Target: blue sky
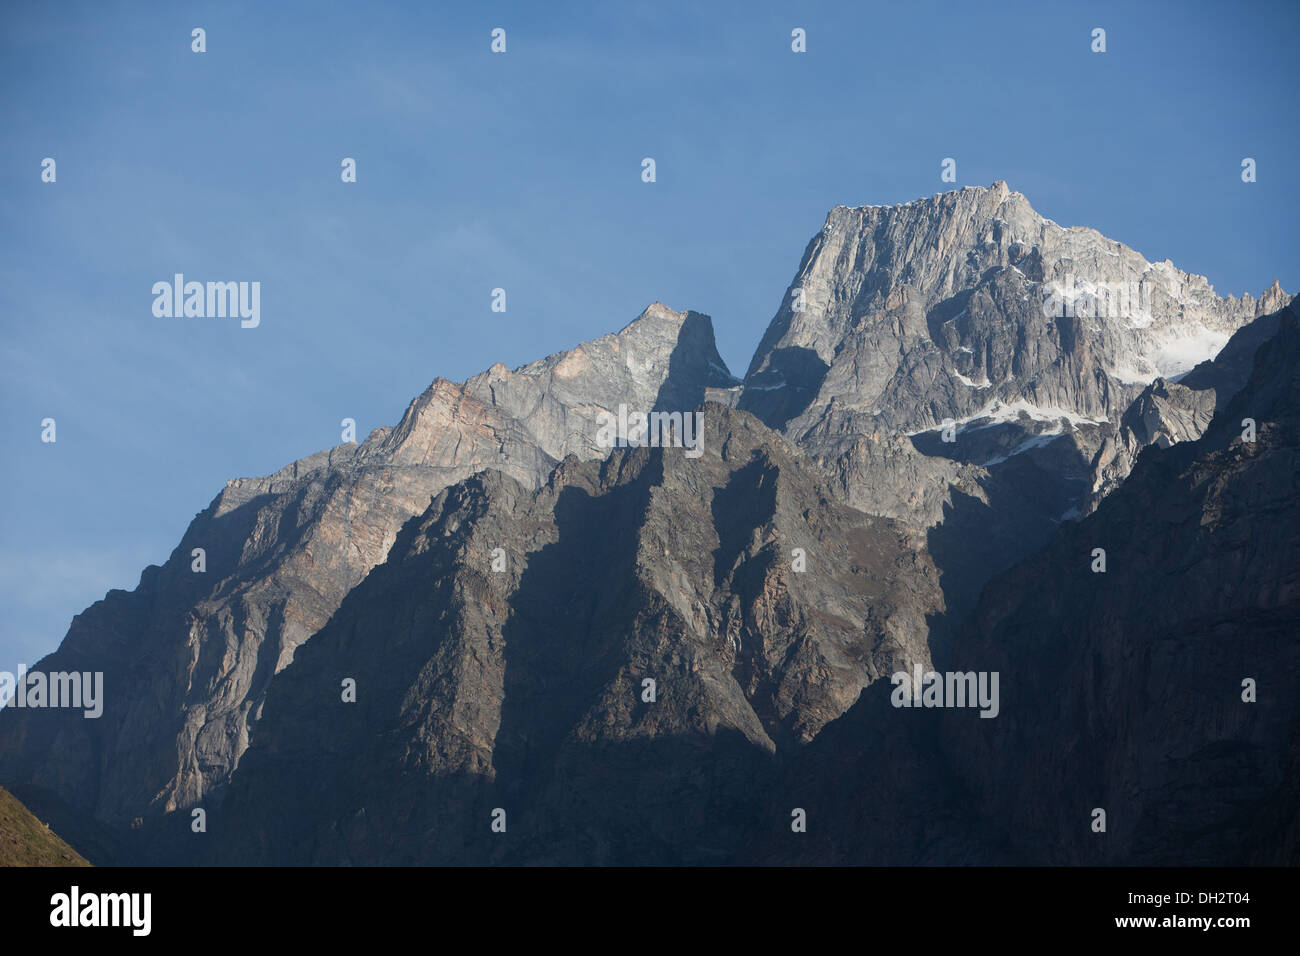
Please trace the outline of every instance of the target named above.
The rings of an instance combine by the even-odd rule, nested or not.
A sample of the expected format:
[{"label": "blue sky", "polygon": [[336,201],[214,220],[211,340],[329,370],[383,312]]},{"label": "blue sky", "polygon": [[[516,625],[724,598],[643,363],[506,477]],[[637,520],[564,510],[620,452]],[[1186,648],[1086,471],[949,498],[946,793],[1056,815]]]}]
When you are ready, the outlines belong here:
[{"label": "blue sky", "polygon": [[[145,564],[165,561],[187,524],[232,477],[262,474],[339,441],[340,419],[356,418],[359,435],[395,421],[436,375],[458,381],[501,360],[511,367],[622,327],[653,300],[712,314],[723,358],[741,374],[811,238],[832,206],[900,202],[941,192],[940,160],[958,160],[958,186],[1005,180],[1057,223],[1089,225],[1145,254],[1207,276],[1221,294],[1300,289],[1296,33],[1300,7],[1293,3],[1008,3],[751,3],[481,4],[387,3],[8,3],[0,11],[0,317],[0,418],[5,436],[0,481],[0,670],[33,663],[60,642],[73,616],[113,587],[133,589]],[[237,320],[155,318],[151,286],[178,271],[192,279],[261,281],[261,327],[242,330]],[[490,289],[507,288],[508,312],[490,312]],[[357,184],[340,182],[341,158],[357,159]],[[492,28],[507,30],[507,54],[489,52]],[[807,54],[790,52],[792,28],[807,30]],[[40,421],[57,419],[57,443],[40,442]],[[1239,164],[1255,157],[1259,181],[1243,185]],[[1092,28],[1107,30],[1107,53],[1090,52]],[[640,182],[644,156],[656,158],[658,182]],[[57,160],[57,183],[41,183],[42,158]],[[207,53],[191,53],[192,28],[206,29]]]}]

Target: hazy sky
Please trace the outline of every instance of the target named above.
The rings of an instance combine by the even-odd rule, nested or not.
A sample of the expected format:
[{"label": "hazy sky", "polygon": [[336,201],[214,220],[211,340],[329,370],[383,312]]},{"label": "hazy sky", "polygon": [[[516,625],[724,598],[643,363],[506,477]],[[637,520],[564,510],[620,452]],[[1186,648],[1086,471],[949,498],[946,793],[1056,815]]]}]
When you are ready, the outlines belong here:
[{"label": "hazy sky", "polygon": [[[0,11],[0,223],[0,406],[4,432],[0,540],[0,670],[33,663],[60,642],[73,616],[112,588],[134,588],[144,565],[165,561],[188,523],[232,477],[267,473],[340,440],[340,419],[356,418],[359,435],[393,422],[436,375],[460,380],[501,360],[512,367],[622,327],[653,300],[712,314],[722,356],[742,372],[810,240],[832,206],[902,202],[942,191],[940,160],[956,158],[959,187],[1005,180],[1060,225],[1082,224],[1209,279],[1221,294],[1261,293],[1276,277],[1289,292],[1300,290],[1296,3],[997,3],[989,13],[967,3],[463,3],[19,3],[6,0]],[[262,323],[154,317],[152,285],[179,272],[194,280],[260,281]],[[508,312],[490,312],[491,288],[507,289]],[[357,159],[357,183],[340,182],[342,158]],[[504,56],[489,51],[493,27],[507,30]],[[1241,182],[1242,157],[1256,159],[1258,182]],[[57,442],[41,443],[41,419],[57,420]],[[641,182],[641,159],[656,159],[657,183]],[[807,53],[791,53],[793,28],[807,30]],[[1090,52],[1093,28],[1106,29],[1107,52]],[[56,159],[57,182],[40,181],[44,157]],[[193,28],[206,29],[206,53],[191,52]]]}]

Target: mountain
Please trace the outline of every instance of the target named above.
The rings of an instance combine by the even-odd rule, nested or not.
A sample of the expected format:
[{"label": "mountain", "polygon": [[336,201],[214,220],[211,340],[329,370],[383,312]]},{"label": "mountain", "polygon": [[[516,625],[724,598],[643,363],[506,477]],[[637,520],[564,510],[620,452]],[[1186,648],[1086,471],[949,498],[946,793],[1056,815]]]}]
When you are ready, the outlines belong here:
[{"label": "mountain", "polygon": [[1153,264],[1129,248],[1086,227],[1062,227],[1036,213],[1025,198],[1000,181],[989,188],[969,187],[900,206],[836,207],[807,248],[798,272],[750,364],[741,405],[772,425],[802,439],[828,414],[867,416],[883,431],[910,433],[934,429],[947,417],[965,426],[1022,416],[1054,424],[1063,419],[1076,425],[1117,420],[1143,387],[1158,377],[1172,377],[1215,355],[1239,327],[1286,304],[1287,298],[1276,285],[1261,298],[1219,298],[1204,277],[1183,273],[1167,261]]},{"label": "mountain", "polygon": [[[907,524],[862,513],[834,500],[834,484],[778,435],[741,410],[706,405],[711,447],[695,462],[673,449],[618,450],[606,462],[567,461],[534,493],[491,471],[447,489],[402,535],[386,562],[353,592],[273,690],[256,738],[212,820],[239,836],[203,844],[205,862],[256,864],[607,863],[1295,863],[1300,709],[1276,678],[1300,666],[1300,523],[1295,515],[1300,458],[1300,317],[1289,307],[1259,354],[1250,380],[1199,440],[1145,451],[1129,479],[1089,517],[1066,524],[1049,547],[995,578],[943,659],[921,638],[943,605],[934,568]],[[895,707],[891,674],[932,669],[1000,675],[994,720],[968,709]],[[1241,677],[1253,675],[1266,699],[1241,701]],[[340,674],[357,681],[357,703],[339,699]],[[1090,830],[1094,806],[1109,811],[1107,836]],[[490,571],[492,549],[507,543],[507,570]],[[1239,421],[1254,415],[1257,440],[1242,441]],[[807,835],[788,829],[794,810],[808,814]],[[793,571],[790,546],[806,548],[806,571]],[[1090,571],[1097,545],[1107,547],[1107,571]],[[496,810],[506,812],[504,834],[489,828]],[[656,700],[644,700],[645,678],[655,680]]]},{"label": "mountain", "polygon": [[[376,429],[365,441],[317,453],[267,477],[234,480],[196,517],[166,564],[145,569],[136,591],[113,591],[75,619],[60,649],[32,668],[41,671],[102,671],[111,701],[100,720],[85,720],[76,711],[0,711],[0,766],[7,781],[39,786],[115,827],[197,804],[222,788],[246,747],[269,686],[303,644],[328,621],[346,594],[383,560],[405,521],[421,512],[438,491],[487,467],[535,488],[567,454],[589,459],[606,453],[595,445],[597,416],[624,403],[637,410],[692,408],[710,387],[734,384],[715,348],[710,318],[654,304],[623,330],[512,371],[499,364],[459,385],[439,379],[413,401],[397,427]],[[205,549],[206,572],[192,571],[194,548]]]},{"label": "mountain", "polygon": [[[1158,464],[1210,453],[1246,402],[1275,424],[1290,396],[1259,378],[1267,350],[1286,349],[1290,298],[1276,285],[1260,298],[1219,298],[1204,279],[1146,259],[1090,229],[1058,227],[1000,182],[895,207],[836,208],[812,243],[742,382],[725,370],[707,317],[654,304],[623,330],[512,371],[498,365],[460,384],[436,379],[395,426],[301,460],[268,477],[233,480],[194,521],[167,562],[78,615],[61,647],[35,669],[104,671],[108,698],[100,720],[61,710],[0,710],[0,780],[80,825],[113,860],[184,863],[396,863],[1003,862],[1085,858],[1061,830],[1061,802],[1097,779],[1068,777],[1026,812],[1051,846],[1039,849],[1006,832],[1009,793],[1028,801],[1033,777],[1014,762],[1038,726],[1065,737],[1107,700],[1077,686],[1084,662],[1031,639],[1063,632],[1052,617],[1115,629],[1085,590],[1043,595],[1084,540],[1121,513],[1152,540],[1183,547],[1147,561],[1115,551],[1145,576],[1105,593],[1134,621],[1144,621],[1140,588],[1171,561],[1202,560],[1181,605],[1191,614],[1233,560],[1191,532],[1211,507],[1178,471],[1161,508],[1123,505]],[[1004,667],[1006,700],[1000,717],[893,707],[890,676],[916,668],[993,670]],[[661,443],[610,443],[607,426],[630,411],[667,414]],[[1105,859],[1171,859],[1179,853],[1160,830],[1147,853]],[[960,752],[963,745],[1017,779],[1005,787]],[[1259,731],[1258,748],[1294,746],[1276,721]],[[1136,745],[1132,725],[1106,727],[1116,753]],[[1211,674],[1187,668],[1184,686],[1206,692]],[[815,821],[803,835],[789,828],[796,809]],[[196,809],[208,815],[207,833],[190,828]],[[206,571],[191,569],[195,548],[205,549]],[[509,820],[505,834],[491,829],[497,809]],[[1259,793],[1291,779],[1273,772]]]},{"label": "mountain", "polygon": [[1224,408],[1246,382],[1258,347],[1278,331],[1281,311],[1256,319],[1236,332],[1216,356],[1199,364],[1174,382],[1158,378],[1148,385],[1123,415],[1118,429],[1107,433],[1092,461],[1092,478],[1088,512],[1125,479],[1141,450],[1152,443],[1163,447],[1197,438],[1203,433],[1214,413]]},{"label": "mountain", "polygon": [[[729,858],[745,839],[751,803],[783,754],[803,745],[855,701],[864,686],[916,660],[928,664],[925,617],[941,606],[935,570],[905,528],[836,503],[823,476],[749,414],[710,404],[704,410],[708,440],[698,460],[674,448],[619,449],[605,462],[566,460],[536,492],[492,470],[448,488],[403,530],[386,561],[352,592],[277,683],[225,804],[211,812],[212,825],[241,835],[211,841],[215,861],[244,863],[464,863],[486,858],[512,862],[716,862]],[[507,812],[509,839],[494,840],[489,815],[498,806]],[[342,679],[356,680],[357,703],[341,700]],[[506,569],[492,571],[492,551],[505,549]]]},{"label": "mountain", "polygon": [[[1205,279],[1147,259],[1090,228],[1060,226],[1035,212],[1026,198],[999,181],[988,188],[969,187],[897,206],[836,207],[814,237],[748,368],[738,402],[837,473],[846,499],[858,507],[933,529],[930,545],[943,575],[949,603],[959,614],[970,607],[986,579],[1047,542],[1063,520],[1088,512],[1123,478],[1140,449],[1158,437],[1141,429],[1122,431],[1124,420],[1150,417],[1134,405],[1151,399],[1145,390],[1158,378],[1172,382],[1218,352],[1233,334],[1291,301],[1276,283],[1261,297],[1219,298]],[[1191,412],[1178,437],[1194,437],[1209,418]]]},{"label": "mountain", "polygon": [[[782,771],[762,812],[769,820],[793,805],[805,808],[809,828],[804,836],[768,833],[746,859],[767,864],[1294,865],[1300,862],[1300,706],[1286,679],[1300,664],[1295,625],[1300,621],[1300,315],[1293,304],[1271,323],[1277,334],[1261,346],[1248,384],[1224,407],[1201,439],[1142,452],[1130,476],[1090,516],[1066,523],[1050,545],[993,578],[938,668],[946,674],[999,673],[1000,708],[996,719],[983,719],[969,708],[896,708],[888,684],[875,684]],[[1243,441],[1242,419],[1256,418],[1256,441]],[[1256,681],[1256,702],[1243,700],[1245,678]],[[1106,571],[1092,571],[1098,546],[1106,551]],[[1093,831],[1095,809],[1106,811],[1106,831]]]},{"label": "mountain", "polygon": [[[1291,679],[1300,665],[1300,317],[1294,304],[1281,315],[1277,334],[1259,347],[1249,381],[1197,441],[1144,451],[1127,480],[1086,520],[1068,525],[1047,549],[990,583],[955,649],[953,668],[1001,671],[1005,720],[947,722],[949,756],[969,785],[980,814],[992,821],[1017,857],[1042,863],[1207,864],[1300,864],[1300,708]],[[1090,829],[1094,807],[1108,813],[1105,834]],[[1105,573],[1092,572],[1096,548],[1105,550]],[[1241,423],[1255,421],[1253,440]]]}]

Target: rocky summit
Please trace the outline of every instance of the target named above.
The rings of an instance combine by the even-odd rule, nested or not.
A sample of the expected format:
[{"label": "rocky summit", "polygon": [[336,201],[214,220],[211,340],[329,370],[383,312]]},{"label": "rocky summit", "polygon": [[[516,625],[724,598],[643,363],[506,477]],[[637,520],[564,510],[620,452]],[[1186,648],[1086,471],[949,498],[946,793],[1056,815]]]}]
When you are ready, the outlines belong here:
[{"label": "rocky summit", "polygon": [[[57,710],[0,716],[0,762],[6,778],[48,787],[98,818],[117,826],[198,805],[223,787],[244,751],[272,680],[292,661],[295,651],[327,622],[347,593],[384,559],[403,525],[445,487],[490,467],[534,488],[567,455],[590,458],[606,452],[595,445],[597,414],[622,402],[642,409],[691,407],[702,399],[706,388],[733,384],[715,347],[709,317],[673,311],[656,303],[616,335],[612,334],[512,371],[499,365],[461,384],[438,379],[414,401],[396,427],[377,429],[364,441],[317,453],[267,477],[233,480],[193,522],[165,565],[147,568],[134,592],[115,591],[76,617],[61,647],[35,669],[102,671],[110,687],[125,688],[98,721],[85,721]],[[192,573],[192,549],[205,549],[206,572]]]},{"label": "rocky summit", "polygon": [[[1001,182],[892,207],[835,208],[812,241],[742,381],[724,367],[707,316],[654,304],[622,330],[511,371],[500,364],[459,384],[436,379],[395,426],[291,464],[272,476],[233,480],[193,522],[167,562],[78,615],[59,649],[35,669],[105,673],[103,717],[52,709],[0,710],[0,781],[80,822],[114,862],[314,864],[497,863],[1296,863],[1295,715],[1275,681],[1295,669],[1297,346],[1296,308],[1276,284],[1259,298],[1220,298],[1206,282],[1083,227],[1058,227]],[[682,447],[683,426],[699,421],[698,447]],[[1094,808],[1110,819],[1103,836],[1088,825]],[[192,549],[206,550],[206,572],[191,570]]]},{"label": "rocky summit", "polygon": [[[1161,437],[1196,438],[1208,421],[1206,410],[1183,398],[1160,403],[1149,390],[1180,378],[1216,355],[1232,336],[1291,301],[1276,283],[1259,297],[1219,297],[1204,277],[1184,273],[1167,261],[1151,264],[1141,254],[1086,227],[1063,227],[1035,212],[1026,198],[999,181],[988,188],[969,187],[898,206],[836,207],[812,241],[751,363],[737,402],[839,473],[844,498],[867,511],[905,518],[933,531],[931,545],[954,606],[965,611],[986,579],[1047,542],[1063,521],[1088,513],[1126,474],[1141,449]],[[1213,382],[1206,378],[1195,385],[1212,401]],[[1241,387],[1241,372],[1219,385]],[[1171,432],[1155,422],[1168,413]],[[1263,329],[1245,337],[1256,345]]]}]

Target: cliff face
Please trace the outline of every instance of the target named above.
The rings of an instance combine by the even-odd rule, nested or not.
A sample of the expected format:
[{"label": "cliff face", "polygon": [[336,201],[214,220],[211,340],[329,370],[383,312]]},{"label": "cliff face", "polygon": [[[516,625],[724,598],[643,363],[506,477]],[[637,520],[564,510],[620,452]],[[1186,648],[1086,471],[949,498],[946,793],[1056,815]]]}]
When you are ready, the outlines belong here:
[{"label": "cliff face", "polygon": [[[624,403],[637,410],[690,408],[712,387],[733,384],[715,348],[710,320],[696,313],[678,313],[656,303],[620,332],[511,371],[499,365],[459,385],[439,379],[414,401],[397,427],[376,429],[364,442],[318,453],[265,478],[233,480],[191,526],[165,566],[146,569],[135,592],[115,591],[77,617],[59,651],[35,665],[38,670],[103,671],[110,703],[98,721],[57,710],[0,712],[0,764],[6,780],[47,788],[59,798],[115,825],[195,805],[223,786],[246,748],[268,687],[303,644],[327,622],[345,595],[385,558],[404,522],[424,509],[438,491],[485,468],[494,468],[534,488],[566,454],[588,459],[609,452],[596,446],[597,416]],[[205,549],[206,572],[192,572],[191,551]]]},{"label": "cliff face", "polygon": [[[250,837],[213,843],[214,859],[246,862],[469,862],[481,858],[519,862],[710,862],[733,858],[744,844],[757,797],[779,763],[847,709],[870,682],[916,663],[929,667],[925,616],[941,607],[935,570],[903,528],[835,503],[821,475],[752,416],[713,404],[705,405],[706,449],[696,460],[673,448],[617,450],[606,462],[564,461],[543,488],[533,491],[494,471],[450,487],[402,531],[387,560],[357,587],[276,684],[227,802],[211,818]],[[507,812],[509,839],[493,839],[489,815],[498,806]],[[357,703],[341,701],[344,678],[356,680]]]},{"label": "cliff face", "polygon": [[[945,492],[900,496],[898,474],[915,474],[926,486],[956,486],[962,493],[986,499],[990,473],[1015,469],[1051,451],[1054,474],[1073,483],[1092,477],[1091,461],[1147,386],[1159,378],[1172,381],[1214,356],[1236,331],[1290,301],[1276,284],[1260,298],[1220,298],[1203,277],[1183,273],[1168,262],[1156,263],[1086,227],[1063,228],[1037,214],[1023,196],[999,182],[987,189],[971,187],[894,207],[835,208],[811,244],[749,367],[739,403],[815,455],[837,462],[848,498],[868,510],[937,525],[951,501]],[[1054,491],[1052,519],[1066,512],[1090,510],[1092,484]],[[1121,478],[1119,462],[1111,462],[1109,490]]]},{"label": "cliff face", "polygon": [[1107,430],[1091,464],[1090,493],[1086,510],[1090,511],[1124,480],[1141,450],[1152,443],[1163,447],[1197,438],[1203,433],[1215,411],[1222,410],[1244,385],[1250,373],[1258,346],[1278,332],[1281,310],[1260,317],[1238,330],[1216,356],[1199,364],[1173,382],[1158,378],[1145,388],[1124,414],[1117,429]]},{"label": "cliff face", "polygon": [[1038,215],[1023,196],[999,182],[987,189],[970,187],[895,207],[836,208],[807,249],[798,272],[751,362],[741,405],[798,438],[833,406],[873,418],[883,430],[908,432],[935,427],[946,418],[974,423],[1013,407],[1041,420],[1116,421],[1143,387],[1158,377],[1172,378],[1217,353],[1233,332],[1258,316],[1281,309],[1289,299],[1276,285],[1261,298],[1219,298],[1203,277],[1183,273],[1168,262],[1151,264],[1136,252],[1085,227],[1064,228]]},{"label": "cliff face", "polygon": [[[1300,818],[1299,705],[1291,679],[1300,665],[1300,509],[1300,316],[1288,308],[1275,337],[1260,347],[1250,379],[1197,442],[1146,450],[1128,479],[1088,519],[1066,527],[1047,549],[990,583],[955,649],[955,668],[1001,670],[1005,713],[996,721],[948,721],[948,753],[989,821],[1007,821],[999,833],[1020,858],[1053,863],[1295,864],[1300,858],[1296,827]],[[1105,834],[1090,829],[1094,807],[1108,814]],[[1092,572],[1096,548],[1105,549],[1106,572]],[[1243,435],[1245,418],[1256,421],[1254,441]]]},{"label": "cliff face", "polygon": [[[105,672],[102,718],[57,710],[0,710],[0,778],[86,826],[107,856],[154,862],[362,863],[581,862],[1215,862],[1293,859],[1296,728],[1276,678],[1297,663],[1285,635],[1296,621],[1295,313],[1277,285],[1260,299],[1220,299],[1206,283],[1085,229],[1057,227],[1000,183],[891,208],[835,209],[812,244],[742,383],[725,371],[707,317],[654,304],[623,330],[512,371],[498,365],[460,384],[437,379],[394,427],[292,464],[273,476],[234,480],[192,524],[170,559],[78,616],[59,650],[36,669]],[[915,668],[1000,673],[1000,715],[893,707],[890,675]],[[666,447],[610,447],[601,430],[623,410],[677,412]],[[1105,838],[1088,829],[1094,806],[1111,815]],[[194,808],[210,815],[206,836],[189,829]],[[698,448],[676,446],[699,414]],[[1093,548],[1106,549],[1107,572],[1090,572]],[[1245,677],[1258,684],[1257,703],[1239,701]],[[1244,417],[1257,420],[1256,442],[1239,440]],[[793,810],[807,812],[807,833],[790,830]],[[191,570],[192,549],[205,549],[206,571]]]},{"label": "cliff face", "polygon": [[[1066,524],[1047,547],[992,579],[939,667],[946,674],[999,673],[999,714],[987,720],[970,708],[914,709],[894,706],[889,685],[878,682],[791,761],[769,788],[761,817],[770,824],[747,858],[778,864],[1293,865],[1300,861],[1300,707],[1290,679],[1300,665],[1300,514],[1300,316],[1290,307],[1271,325],[1278,333],[1261,347],[1247,385],[1227,403],[1200,440],[1143,451],[1130,477],[1089,516]],[[808,833],[794,836],[770,825],[793,806],[806,810]],[[1256,420],[1255,442],[1243,441],[1244,418]],[[1105,550],[1105,572],[1094,572],[1097,547]],[[1105,811],[1105,832],[1094,830],[1096,809]]]},{"label": "cliff face", "polygon": [[[1220,298],[1204,278],[1155,262],[1087,227],[1064,228],[1036,213],[1025,198],[999,182],[988,188],[970,187],[894,207],[835,208],[811,243],[751,363],[738,402],[837,473],[843,497],[858,507],[931,529],[930,547],[943,574],[949,606],[960,614],[970,607],[987,578],[1047,543],[1063,521],[1088,513],[1121,482],[1145,445],[1198,437],[1213,407],[1213,393],[1183,400],[1151,393],[1151,385],[1166,393],[1200,361],[1211,359],[1236,331],[1256,346],[1263,333],[1245,334],[1256,318],[1278,311],[1291,300],[1275,283],[1262,297]],[[1226,396],[1242,382],[1228,374],[1218,384]]]},{"label": "cliff face", "polygon": [[[277,686],[256,740],[215,820],[250,837],[213,844],[204,860],[224,862],[903,863],[1294,863],[1297,705],[1277,679],[1300,663],[1292,633],[1300,614],[1300,544],[1294,512],[1300,449],[1300,324],[1288,309],[1245,386],[1199,441],[1148,449],[1131,478],[1091,516],[1065,525],[1050,547],[994,579],[948,655],[937,657],[917,638],[943,606],[933,569],[909,527],[836,504],[834,480],[747,414],[707,404],[709,451],[696,462],[671,449],[620,451],[604,463],[565,462],[538,492],[488,472],[449,489],[406,529],[387,562],[358,587]],[[999,674],[997,716],[986,720],[974,709],[896,708],[888,675],[915,667]],[[358,704],[339,701],[340,675],[357,679]],[[1256,442],[1241,441],[1240,419],[1256,418]],[[507,548],[506,571],[490,571],[494,547]],[[1107,810],[1107,832],[1093,833],[1093,808]],[[1106,572],[1093,574],[1094,547],[1106,548]],[[805,548],[805,572],[792,570],[791,547]],[[1259,687],[1254,704],[1240,699],[1247,676]],[[804,811],[808,832],[790,831],[791,813]],[[506,834],[491,831],[495,810],[506,811]]]}]

